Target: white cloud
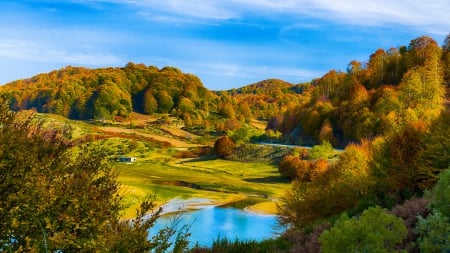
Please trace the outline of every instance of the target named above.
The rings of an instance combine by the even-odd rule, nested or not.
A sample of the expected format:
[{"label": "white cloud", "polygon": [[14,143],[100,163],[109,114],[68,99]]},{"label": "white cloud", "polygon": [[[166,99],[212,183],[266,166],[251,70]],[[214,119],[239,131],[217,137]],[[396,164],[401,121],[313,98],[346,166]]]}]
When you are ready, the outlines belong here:
[{"label": "white cloud", "polygon": [[113,65],[123,62],[120,58],[114,55],[106,53],[100,53],[89,51],[85,52],[79,51],[58,50],[53,48],[49,48],[36,42],[33,42],[29,40],[5,39],[0,41],[0,57],[4,57],[19,60],[41,62],[48,62],[68,64],[78,64],[94,66],[105,65]]},{"label": "white cloud", "polygon": [[[358,0],[337,0],[333,1],[325,0],[248,0],[244,1],[238,0],[167,0],[163,1],[157,0],[144,0],[140,1],[122,0],[98,0],[102,2],[130,5],[140,9],[141,13],[145,12],[154,15],[156,11],[160,12],[158,16],[160,21],[171,21],[176,16],[182,16],[183,20],[192,22],[192,19],[204,19],[217,20],[241,18],[249,14],[267,16],[287,14],[293,16],[317,18],[343,24],[348,24],[362,26],[369,26],[389,24],[415,27],[429,31],[446,34],[450,29],[450,2],[446,0],[417,0],[413,1],[405,0],[368,0],[364,1]],[[94,0],[85,0],[89,2],[97,2]],[[169,16],[164,19],[160,15]]]},{"label": "white cloud", "polygon": [[[436,0],[432,1],[422,0],[411,1],[401,0],[394,1],[390,0],[369,0],[363,1],[355,0],[337,1],[315,0],[306,0],[304,4],[313,10],[313,14],[323,18],[333,19],[358,25],[376,25],[389,23],[390,24],[398,24],[408,26],[422,26],[427,27],[432,25],[444,28],[450,28],[450,20],[447,13],[450,13],[450,2],[446,0]],[[296,10],[305,14],[309,12],[304,12],[301,7],[297,7]]]}]

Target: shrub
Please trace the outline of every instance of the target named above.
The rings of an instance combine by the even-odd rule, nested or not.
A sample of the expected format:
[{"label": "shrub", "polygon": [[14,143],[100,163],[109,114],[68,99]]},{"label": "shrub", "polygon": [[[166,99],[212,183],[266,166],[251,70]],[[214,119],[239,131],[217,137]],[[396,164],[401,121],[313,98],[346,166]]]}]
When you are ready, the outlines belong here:
[{"label": "shrub", "polygon": [[279,166],[279,170],[280,174],[290,179],[299,178],[303,178],[305,175],[309,170],[309,163],[306,161],[301,160],[298,156],[297,156],[286,155],[280,162]]},{"label": "shrub", "polygon": [[235,147],[235,144],[231,138],[227,136],[222,136],[224,137],[221,137],[217,140],[216,141],[214,145],[214,150],[217,156],[221,157],[219,158],[224,158],[230,155],[233,151]]},{"label": "shrub", "polygon": [[376,207],[370,208],[364,211],[359,218],[350,218],[344,214],[333,226],[330,230],[323,232],[319,239],[320,243],[322,244],[321,251],[325,253],[330,252],[336,253],[343,252],[366,252],[370,253],[393,252],[398,244],[402,242],[408,232],[401,219],[389,214],[383,209]]},{"label": "shrub", "polygon": [[450,169],[446,170],[439,175],[439,180],[431,192],[431,206],[433,214],[429,216],[425,219],[420,216],[417,228],[419,235],[418,243],[419,247],[422,252],[450,252],[450,205],[449,207],[450,199]]},{"label": "shrub", "polygon": [[438,212],[429,216],[425,219],[419,217],[419,221],[417,226],[417,230],[420,236],[417,242],[422,253],[423,252],[450,252],[450,218]]},{"label": "shrub", "polygon": [[332,146],[329,141],[325,141],[320,145],[313,146],[309,152],[309,158],[313,160],[316,159],[328,159],[334,152],[334,150]]}]

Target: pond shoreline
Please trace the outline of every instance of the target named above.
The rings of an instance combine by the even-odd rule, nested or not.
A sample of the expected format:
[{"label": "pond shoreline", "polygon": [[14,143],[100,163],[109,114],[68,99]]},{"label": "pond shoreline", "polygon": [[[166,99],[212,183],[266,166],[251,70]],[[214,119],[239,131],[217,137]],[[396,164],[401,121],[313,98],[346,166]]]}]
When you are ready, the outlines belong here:
[{"label": "pond shoreline", "polygon": [[202,247],[211,247],[216,240],[225,238],[232,241],[237,240],[247,241],[250,240],[261,241],[265,239],[273,238],[281,233],[284,229],[278,225],[276,215],[256,212],[252,208],[246,207],[240,208],[230,205],[220,205],[215,202],[205,198],[181,199],[177,198],[166,203],[166,213],[156,220],[154,227],[150,231],[149,239],[156,234],[156,232],[166,227],[175,225],[179,228],[188,225],[190,234],[189,241],[190,248],[199,245]]},{"label": "pond shoreline", "polygon": [[[162,206],[163,210],[161,215],[170,215],[182,212],[194,211],[206,208],[222,207],[226,208],[227,207],[233,207],[232,204],[245,200],[245,198],[235,199],[231,201],[222,202],[214,201],[210,199],[206,198],[191,198],[187,199],[177,198],[173,198],[163,205]],[[264,211],[262,208],[257,208],[255,204],[247,206],[241,208],[237,208],[246,212],[251,213],[257,215],[276,216],[275,214]]]}]

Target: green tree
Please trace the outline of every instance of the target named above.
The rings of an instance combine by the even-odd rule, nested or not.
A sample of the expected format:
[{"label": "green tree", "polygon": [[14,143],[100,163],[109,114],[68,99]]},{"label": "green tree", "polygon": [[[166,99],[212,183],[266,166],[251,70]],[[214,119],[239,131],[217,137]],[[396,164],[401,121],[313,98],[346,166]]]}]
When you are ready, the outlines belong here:
[{"label": "green tree", "polygon": [[428,253],[433,253],[450,252],[450,218],[440,213],[433,213],[425,219],[419,216],[419,221],[417,225],[417,230],[420,236],[417,241],[419,245],[421,252]]},{"label": "green tree", "polygon": [[309,151],[309,158],[312,159],[328,159],[333,153],[334,155],[334,150],[330,142],[326,141],[322,141],[324,142],[320,145],[316,145],[312,147]]},{"label": "green tree", "polygon": [[182,97],[179,102],[178,106],[177,106],[181,113],[188,112],[186,113],[191,113],[195,110],[195,106],[192,101],[188,98]]},{"label": "green tree", "polygon": [[314,90],[315,101],[320,97],[324,97],[329,99],[334,102],[338,99],[342,92],[342,88],[341,85],[343,80],[345,76],[345,74],[341,72],[337,72],[336,70],[331,70],[318,80],[317,79],[316,87]]},{"label": "green tree", "polygon": [[377,207],[371,208],[364,211],[359,218],[350,218],[345,214],[335,223],[331,229],[323,232],[319,239],[321,245],[321,252],[345,253],[350,252],[365,252],[370,253],[395,252],[396,245],[401,244],[407,233],[407,230],[401,219],[389,214],[383,209]]},{"label": "green tree", "polygon": [[227,134],[235,143],[250,142],[253,138],[258,138],[264,135],[265,132],[261,130],[255,128],[250,125],[244,124],[243,125],[236,129],[232,129],[228,131],[227,130]]},{"label": "green tree", "polygon": [[439,114],[443,107],[442,104],[442,100],[444,96],[444,88],[442,84],[442,76],[438,70],[434,69],[433,65],[438,63],[429,64],[427,67],[415,68],[407,72],[403,78],[399,86],[399,97],[405,108],[411,108],[420,113],[428,112],[434,118]]},{"label": "green tree", "polygon": [[450,204],[449,206],[450,200],[450,164],[448,169],[444,171],[439,175],[439,179],[437,183],[432,190],[431,195],[431,208],[434,212],[438,212],[445,216],[450,218]]},{"label": "green tree", "polygon": [[221,112],[225,117],[226,117],[230,119],[234,119],[236,114],[232,104],[230,102],[226,102],[222,105]]},{"label": "green tree", "polygon": [[154,97],[151,89],[147,89],[144,94],[143,107],[143,112],[146,114],[150,115],[156,112],[158,108],[158,103],[156,99]]},{"label": "green tree", "polygon": [[[154,210],[154,201],[144,201],[136,219],[131,222],[120,220],[121,207],[117,177],[117,171],[108,163],[102,150],[96,145],[83,144],[79,146],[76,141],[69,140],[70,130],[47,129],[33,117],[24,115],[17,117],[15,113],[9,112],[7,106],[3,103],[0,110],[0,251],[10,252],[14,251],[27,252],[67,252],[114,251],[123,245],[128,245],[126,252],[143,252],[160,247],[164,247],[175,234],[172,229],[167,240],[153,241],[148,239],[148,231],[160,214],[161,210]],[[140,240],[130,243],[127,239],[138,235]],[[155,212],[144,219],[149,211]],[[180,243],[185,239],[182,232]],[[164,230],[160,235],[168,235]]]},{"label": "green tree", "polygon": [[399,104],[398,94],[395,88],[391,86],[385,86],[377,90],[373,97],[373,100],[376,101],[373,107],[374,112],[382,115],[386,115],[390,113],[391,112],[398,112],[400,108],[400,102]]},{"label": "green tree", "polygon": [[387,84],[391,84],[393,85],[398,84],[406,69],[406,66],[405,66],[403,54],[401,53],[399,49],[394,47],[395,48],[391,48],[386,51],[386,63],[384,67],[385,69],[385,83]]},{"label": "green tree", "polygon": [[426,218],[419,217],[417,228],[419,235],[418,244],[422,252],[446,252],[450,251],[450,205],[449,207],[450,199],[450,168],[440,174],[439,180],[431,192],[431,208],[433,213]]},{"label": "green tree", "polygon": [[173,98],[169,95],[167,91],[163,90],[163,91],[158,92],[156,97],[158,104],[158,112],[163,113],[168,113],[173,108],[174,104]]},{"label": "green tree", "polygon": [[450,133],[449,129],[450,123],[450,111],[443,111],[438,119],[432,122],[429,130],[426,134],[424,139],[427,140],[423,143],[424,149],[420,159],[420,163],[419,174],[421,179],[420,186],[421,189],[431,189],[436,184],[439,174],[443,171],[447,169],[450,163]]},{"label": "green tree", "polygon": [[384,84],[385,69],[386,53],[383,49],[378,49],[376,52],[371,55],[368,64],[368,70],[370,74],[369,84],[370,88],[377,88],[383,84]]}]

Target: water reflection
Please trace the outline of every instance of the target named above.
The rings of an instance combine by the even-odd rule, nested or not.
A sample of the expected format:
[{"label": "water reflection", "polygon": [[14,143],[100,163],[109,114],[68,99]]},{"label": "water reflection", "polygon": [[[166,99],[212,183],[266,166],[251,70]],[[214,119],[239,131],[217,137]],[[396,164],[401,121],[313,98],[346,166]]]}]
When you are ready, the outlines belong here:
[{"label": "water reflection", "polygon": [[[239,209],[229,207],[225,208],[221,207],[207,207],[202,209],[184,213],[181,217],[180,226],[185,224],[192,225],[190,231],[192,235],[188,238],[191,242],[190,246],[194,246],[197,241],[200,246],[211,246],[213,241],[219,238],[226,238],[232,240],[238,239],[241,240],[255,240],[260,241],[274,236],[274,234],[281,231],[276,229],[276,217],[272,215],[262,215],[246,212]],[[171,224],[173,220],[173,216],[165,216],[158,219],[154,228],[151,229],[151,233]]]}]

